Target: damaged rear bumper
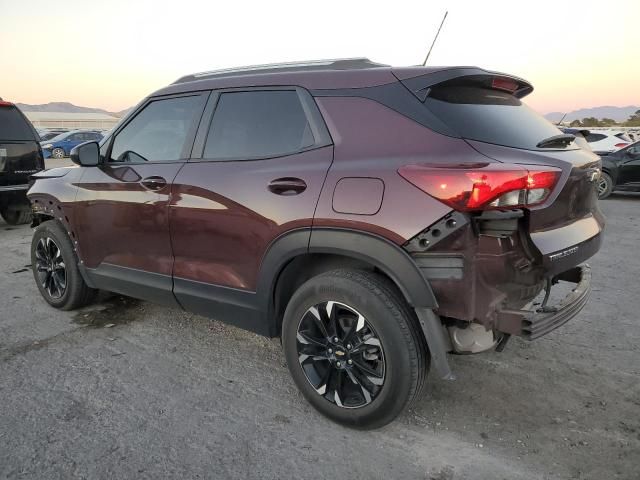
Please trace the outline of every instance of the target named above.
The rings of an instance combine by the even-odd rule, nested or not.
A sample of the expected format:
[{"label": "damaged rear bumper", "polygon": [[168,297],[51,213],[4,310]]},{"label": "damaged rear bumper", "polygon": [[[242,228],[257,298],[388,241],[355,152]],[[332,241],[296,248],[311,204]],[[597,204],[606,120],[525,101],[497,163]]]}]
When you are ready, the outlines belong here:
[{"label": "damaged rear bumper", "polygon": [[587,265],[582,265],[568,270],[554,277],[554,281],[558,280],[574,283],[575,286],[570,293],[554,306],[544,305],[540,308],[529,310],[514,310],[506,309],[497,311],[497,330],[508,334],[520,336],[528,340],[534,340],[549,333],[564,324],[579,313],[587,302],[591,292],[591,268]]}]

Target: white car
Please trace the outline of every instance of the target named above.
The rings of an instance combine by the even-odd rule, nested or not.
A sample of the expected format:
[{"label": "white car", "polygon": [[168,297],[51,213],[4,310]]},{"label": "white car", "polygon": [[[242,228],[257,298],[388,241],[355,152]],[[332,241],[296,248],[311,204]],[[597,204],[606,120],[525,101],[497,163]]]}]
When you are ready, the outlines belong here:
[{"label": "white car", "polygon": [[603,153],[607,154],[618,150],[632,143],[632,141],[626,133],[622,131],[592,131],[585,137],[592,150],[596,153]]}]

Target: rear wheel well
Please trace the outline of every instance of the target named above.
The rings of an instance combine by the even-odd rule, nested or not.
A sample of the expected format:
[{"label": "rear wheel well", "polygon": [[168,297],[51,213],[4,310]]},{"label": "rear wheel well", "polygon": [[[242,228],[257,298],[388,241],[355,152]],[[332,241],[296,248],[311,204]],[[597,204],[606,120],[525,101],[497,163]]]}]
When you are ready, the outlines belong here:
[{"label": "rear wheel well", "polygon": [[328,271],[343,269],[354,269],[375,272],[389,279],[391,285],[396,288],[398,294],[404,299],[399,288],[385,273],[368,262],[344,255],[334,254],[305,254],[294,258],[283,268],[278,276],[273,293],[274,320],[276,329],[276,335],[280,336],[284,312],[290,299],[298,288],[309,279]]}]

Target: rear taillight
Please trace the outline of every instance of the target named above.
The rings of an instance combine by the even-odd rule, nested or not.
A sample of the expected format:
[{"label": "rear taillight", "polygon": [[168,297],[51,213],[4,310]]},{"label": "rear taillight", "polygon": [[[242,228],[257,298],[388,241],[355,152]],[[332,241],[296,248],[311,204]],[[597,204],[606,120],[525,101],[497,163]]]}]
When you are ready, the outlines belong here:
[{"label": "rear taillight", "polygon": [[560,178],[561,170],[553,167],[541,166],[525,166],[494,163],[483,163],[481,164],[446,165],[409,165],[399,168],[398,173],[405,179],[426,193],[449,205],[456,210],[467,211],[521,207],[536,205],[545,201]]},{"label": "rear taillight", "polygon": [[617,148],[619,149],[625,147],[630,144],[628,143],[618,143],[614,145],[616,149]]},{"label": "rear taillight", "polygon": [[517,91],[519,85],[518,82],[507,78],[499,77],[494,77],[491,84],[493,89],[501,90],[506,91],[510,93],[513,93]]},{"label": "rear taillight", "polygon": [[0,107],[13,107],[14,105],[13,103],[6,101],[4,101],[0,100]]}]

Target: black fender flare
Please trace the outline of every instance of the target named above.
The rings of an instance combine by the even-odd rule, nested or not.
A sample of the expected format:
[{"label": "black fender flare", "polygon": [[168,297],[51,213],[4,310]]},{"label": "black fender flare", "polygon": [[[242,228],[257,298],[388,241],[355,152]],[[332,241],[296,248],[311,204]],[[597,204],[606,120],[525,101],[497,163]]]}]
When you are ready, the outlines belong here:
[{"label": "black fender flare", "polygon": [[[435,370],[441,378],[450,380],[455,378],[451,372],[446,356],[447,348],[443,329],[439,318],[433,311],[438,305],[430,285],[408,253],[399,246],[380,236],[366,232],[341,228],[318,227],[311,229],[299,229],[282,235],[273,242],[263,258],[257,285],[258,301],[269,314],[269,319],[273,322],[273,297],[279,274],[290,261],[297,256],[309,253],[321,253],[341,255],[361,260],[378,268],[393,280],[409,304],[414,308],[429,348]],[[270,326],[270,331],[275,332],[275,325]]]},{"label": "black fender flare", "polygon": [[437,301],[429,284],[409,254],[399,246],[380,236],[365,232],[341,228],[302,228],[285,233],[272,242],[262,260],[256,290],[262,302],[267,301],[273,294],[278,276],[287,263],[297,256],[309,253],[321,253],[341,255],[357,259],[372,265],[379,269],[392,279],[401,291],[408,303],[415,308],[437,308]]},{"label": "black fender flare", "polygon": [[437,301],[429,284],[414,261],[407,252],[397,245],[382,237],[374,234],[346,229],[334,228],[314,228],[309,243],[309,253],[324,253],[344,255],[364,261],[374,266],[391,278],[401,291],[408,303],[415,308],[437,308]]}]

